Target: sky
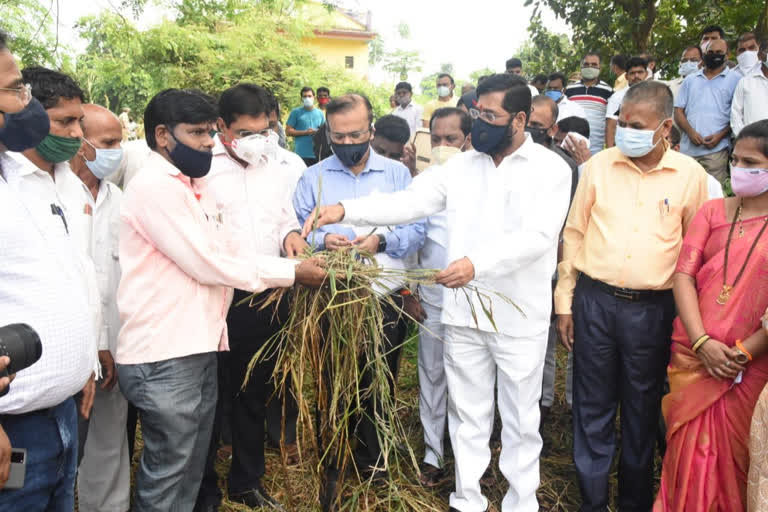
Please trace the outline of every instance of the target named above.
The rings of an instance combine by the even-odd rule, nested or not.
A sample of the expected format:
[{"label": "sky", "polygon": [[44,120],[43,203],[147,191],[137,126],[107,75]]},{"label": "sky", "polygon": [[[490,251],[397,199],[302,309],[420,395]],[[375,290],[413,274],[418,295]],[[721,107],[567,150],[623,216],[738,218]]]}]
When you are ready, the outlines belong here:
[{"label": "sky", "polygon": [[[422,72],[409,74],[409,81],[417,85],[422,75],[437,72],[442,63],[451,62],[454,67],[456,79],[468,79],[471,72],[488,67],[502,72],[506,60],[512,56],[528,37],[527,29],[533,7],[525,7],[523,0],[341,0],[342,6],[359,11],[371,11],[373,30],[383,36],[386,50],[402,49],[418,51],[424,63]],[[73,28],[77,19],[84,15],[95,14],[104,9],[111,9],[120,4],[120,0],[61,0],[60,33],[61,39],[76,50],[82,50],[84,45],[77,37]],[[567,26],[546,9],[542,18],[551,31],[568,33]],[[163,16],[163,9],[149,6],[137,24],[144,27]],[[392,81],[392,76],[379,69],[373,69],[369,78],[376,83]],[[410,39],[400,39],[397,28],[402,21],[410,26]]]}]

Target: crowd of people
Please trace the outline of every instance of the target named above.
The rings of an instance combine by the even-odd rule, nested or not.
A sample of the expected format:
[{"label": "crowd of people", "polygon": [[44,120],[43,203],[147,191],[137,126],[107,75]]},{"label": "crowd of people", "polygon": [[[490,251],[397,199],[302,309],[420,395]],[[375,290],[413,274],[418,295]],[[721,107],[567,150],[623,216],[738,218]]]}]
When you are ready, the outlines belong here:
[{"label": "crowd of people", "polygon": [[[87,103],[76,78],[44,67],[19,68],[0,32],[0,325],[23,322],[37,330],[44,348],[39,362],[0,383],[0,492],[0,510],[73,510],[76,494],[79,511],[217,511],[222,498],[214,463],[221,444],[232,445],[227,497],[248,507],[286,510],[264,487],[266,447],[275,447],[287,465],[298,463],[296,400],[274,382],[275,359],[255,356],[284,325],[289,305],[266,300],[271,289],[327,284],[322,258],[302,256],[309,250],[357,250],[374,255],[382,267],[437,269],[434,285],[411,288],[406,282],[378,291],[384,317],[384,339],[393,393],[410,319],[420,322],[418,355],[419,409],[425,446],[418,484],[431,489],[453,479],[448,511],[477,512],[496,509],[483,493],[495,413],[502,419],[499,466],[509,486],[501,504],[502,512],[537,511],[542,429],[553,406],[557,340],[568,350],[566,400],[573,413],[573,456],[584,512],[609,510],[609,479],[618,447],[618,510],[768,512],[768,338],[766,274],[768,250],[768,42],[742,33],[732,53],[722,28],[710,25],[679,57],[679,79],[657,81],[654,58],[646,54],[610,58],[613,86],[601,80],[602,55],[585,53],[577,77],[555,71],[526,80],[520,58],[455,94],[455,80],[445,72],[436,78],[437,99],[419,107],[408,82],[395,85],[392,113],[376,118],[369,98],[353,93],[332,97],[328,88],[303,87],[283,126],[279,103],[266,86],[241,82],[212,97],[193,89],[167,89],[152,97],[142,115],[145,138],[135,141],[128,109],[118,116],[102,106]],[[377,396],[362,395],[365,413],[354,430],[354,468],[374,484],[390,478],[377,437]],[[324,460],[320,502],[324,511],[339,510],[339,466]],[[475,314],[488,307],[481,297],[454,293],[473,282],[509,299],[492,302],[493,317]],[[7,486],[13,448],[27,449],[24,485]],[[132,497],[130,479],[137,423],[143,440]],[[660,489],[655,489],[653,468],[658,447],[663,457]],[[456,471],[446,475],[446,426]],[[371,378],[360,361],[360,382]],[[250,297],[251,307],[235,305]]]}]

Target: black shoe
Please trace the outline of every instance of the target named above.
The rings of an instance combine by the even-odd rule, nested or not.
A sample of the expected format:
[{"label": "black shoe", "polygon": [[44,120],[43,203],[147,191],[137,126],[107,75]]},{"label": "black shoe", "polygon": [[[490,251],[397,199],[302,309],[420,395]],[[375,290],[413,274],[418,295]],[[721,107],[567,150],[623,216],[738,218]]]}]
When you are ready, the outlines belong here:
[{"label": "black shoe", "polygon": [[229,496],[230,501],[246,505],[247,507],[254,508],[265,508],[269,510],[275,510],[283,512],[287,512],[285,508],[278,502],[267,494],[267,492],[259,484],[258,486],[246,492],[235,494]]},{"label": "black shoe", "polygon": [[337,509],[336,500],[337,502],[337,487],[339,475],[339,470],[327,468],[324,472],[324,480],[321,487],[320,494],[320,503],[323,512],[335,512]]}]

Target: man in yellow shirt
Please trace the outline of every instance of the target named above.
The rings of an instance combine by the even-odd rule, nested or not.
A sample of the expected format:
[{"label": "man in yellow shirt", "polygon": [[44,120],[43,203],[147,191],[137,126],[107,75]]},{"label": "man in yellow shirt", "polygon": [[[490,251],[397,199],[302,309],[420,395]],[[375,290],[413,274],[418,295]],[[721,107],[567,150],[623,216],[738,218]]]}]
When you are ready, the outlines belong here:
[{"label": "man in yellow shirt", "polygon": [[610,63],[612,73],[617,77],[613,88],[615,92],[625,88],[628,86],[628,80],[626,76],[627,66],[627,58],[625,55],[617,54],[612,57]]},{"label": "man in yellow shirt", "polygon": [[619,510],[650,510],[653,502],[652,466],[662,390],[669,354],[670,338],[675,310],[671,281],[684,234],[698,209],[707,198],[706,172],[695,160],[670,149],[665,139],[673,124],[673,97],[668,87],[660,82],[644,81],[628,89],[621,106],[614,148],[606,149],[586,162],[564,231],[564,251],[555,298],[559,337],[574,358],[573,387],[574,456],[582,497],[581,512],[607,510],[609,492],[608,479],[616,446],[615,419],[619,403],[621,407],[621,445],[618,506]]},{"label": "man in yellow shirt", "polygon": [[458,100],[453,94],[455,83],[453,77],[445,72],[438,75],[436,83],[438,95],[438,99],[430,101],[424,106],[422,114],[422,127],[429,128],[429,122],[435,110],[446,107],[456,107]]}]

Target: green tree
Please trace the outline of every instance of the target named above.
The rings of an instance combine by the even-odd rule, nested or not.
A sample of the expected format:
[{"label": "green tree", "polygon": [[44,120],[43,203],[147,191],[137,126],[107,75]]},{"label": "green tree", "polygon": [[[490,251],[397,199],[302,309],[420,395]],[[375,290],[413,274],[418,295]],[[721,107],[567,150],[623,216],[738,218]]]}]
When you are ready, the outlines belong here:
[{"label": "green tree", "polygon": [[[549,7],[557,17],[566,21],[573,31],[572,67],[577,67],[580,56],[587,50],[599,51],[603,57],[603,69],[607,71],[609,56],[618,53],[631,54],[647,51],[656,56],[661,68],[669,74],[677,68],[677,60],[685,46],[697,43],[700,29],[709,24],[715,23],[723,27],[729,39],[734,40],[741,32],[754,31],[768,36],[766,13],[768,9],[768,0],[594,0],[587,2],[580,0],[526,0],[526,5],[534,5],[533,21],[537,20],[542,7]],[[533,38],[547,29],[540,23],[531,23]]]},{"label": "green tree", "polygon": [[71,63],[67,57],[68,53],[67,49],[61,46],[56,28],[56,22],[58,18],[58,4],[52,2],[44,5],[37,0],[0,0],[0,28],[9,35],[14,54],[19,57],[22,67],[32,65],[41,65],[55,67],[68,67]]},{"label": "green tree", "polygon": [[115,110],[126,105],[136,112],[142,112],[150,96],[167,87],[194,87],[214,95],[231,86],[243,81],[254,82],[269,88],[278,98],[285,112],[298,103],[298,89],[307,83],[328,85],[337,95],[347,92],[362,92],[370,97],[378,114],[388,111],[388,90],[373,86],[354,77],[341,68],[329,68],[302,46],[302,35],[306,32],[297,20],[274,12],[264,5],[257,5],[227,23],[216,24],[213,28],[202,19],[200,24],[166,21],[148,30],[140,31],[128,21],[113,13],[107,12],[80,20],[78,27],[81,37],[87,41],[87,51],[77,59],[77,75],[91,100],[108,105]]},{"label": "green tree", "polygon": [[515,53],[521,60],[523,64],[523,71],[527,77],[531,77],[540,73],[548,74],[557,71],[568,73],[577,69],[578,65],[574,56],[573,48],[566,34],[555,34],[545,27],[539,16],[532,18],[528,31],[531,37]]},{"label": "green tree", "polygon": [[386,54],[383,60],[383,69],[388,72],[394,75],[396,79],[403,80],[407,80],[409,73],[413,71],[418,72],[422,70],[423,62],[419,56],[419,52],[408,50],[398,49]]},{"label": "green tree", "polygon": [[480,77],[490,75],[498,73],[494,69],[487,67],[481,69],[473,71],[470,75],[470,79],[476,86]]}]

